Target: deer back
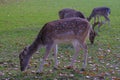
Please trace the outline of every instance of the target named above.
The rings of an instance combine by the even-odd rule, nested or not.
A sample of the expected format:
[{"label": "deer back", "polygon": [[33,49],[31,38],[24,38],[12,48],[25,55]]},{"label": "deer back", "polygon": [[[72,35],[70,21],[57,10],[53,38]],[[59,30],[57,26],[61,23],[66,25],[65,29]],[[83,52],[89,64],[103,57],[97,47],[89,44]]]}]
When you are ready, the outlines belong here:
[{"label": "deer back", "polygon": [[85,18],[85,17],[83,13],[79,11],[73,10],[75,9],[66,8],[64,9],[63,9],[59,11],[59,15],[60,19],[69,18],[74,17],[78,17],[86,19]]},{"label": "deer back", "polygon": [[92,12],[93,16],[100,15],[104,16],[108,16],[109,13],[110,15],[110,8],[106,7],[96,7],[98,8],[94,8]]},{"label": "deer back", "polygon": [[44,26],[41,30],[39,34],[41,34],[41,39],[43,43],[44,44],[51,43],[57,40],[62,41],[70,41],[76,39],[77,39],[83,42],[83,40],[84,42],[86,38],[90,31],[90,26],[89,22],[85,19],[79,18],[67,18],[65,19],[58,20],[50,22],[49,22],[46,24]]}]

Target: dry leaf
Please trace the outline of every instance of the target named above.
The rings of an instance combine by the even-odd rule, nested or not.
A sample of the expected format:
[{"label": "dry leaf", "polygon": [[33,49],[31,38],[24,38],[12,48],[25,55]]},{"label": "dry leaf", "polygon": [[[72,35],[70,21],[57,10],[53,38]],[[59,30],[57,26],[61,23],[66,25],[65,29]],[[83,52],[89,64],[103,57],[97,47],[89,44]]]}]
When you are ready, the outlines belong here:
[{"label": "dry leaf", "polygon": [[44,63],[44,66],[48,67],[50,65],[48,63]]},{"label": "dry leaf", "polygon": [[70,74],[69,77],[74,77],[74,74]]},{"label": "dry leaf", "polygon": [[0,76],[4,76],[4,73],[2,72],[0,72]]},{"label": "dry leaf", "polygon": [[98,57],[98,59],[104,59],[104,55],[100,55],[96,57]]},{"label": "dry leaf", "polygon": [[92,78],[90,76],[86,76],[87,80],[88,79]]}]

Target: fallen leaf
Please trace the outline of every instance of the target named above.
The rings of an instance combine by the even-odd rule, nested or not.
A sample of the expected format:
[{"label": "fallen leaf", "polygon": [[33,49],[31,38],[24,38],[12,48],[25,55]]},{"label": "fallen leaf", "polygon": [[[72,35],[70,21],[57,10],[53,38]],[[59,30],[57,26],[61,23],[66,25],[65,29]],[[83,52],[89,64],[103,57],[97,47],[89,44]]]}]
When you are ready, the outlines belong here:
[{"label": "fallen leaf", "polygon": [[100,59],[104,59],[104,55],[100,55],[96,57],[98,57],[98,59],[102,60]]},{"label": "fallen leaf", "polygon": [[34,70],[32,70],[31,73],[36,73],[36,71]]},{"label": "fallen leaf", "polygon": [[70,74],[69,77],[74,77],[74,74]]},{"label": "fallen leaf", "polygon": [[90,76],[86,76],[87,79],[90,79],[92,77]]},{"label": "fallen leaf", "polygon": [[0,76],[4,76],[4,73],[2,72],[0,72]]}]

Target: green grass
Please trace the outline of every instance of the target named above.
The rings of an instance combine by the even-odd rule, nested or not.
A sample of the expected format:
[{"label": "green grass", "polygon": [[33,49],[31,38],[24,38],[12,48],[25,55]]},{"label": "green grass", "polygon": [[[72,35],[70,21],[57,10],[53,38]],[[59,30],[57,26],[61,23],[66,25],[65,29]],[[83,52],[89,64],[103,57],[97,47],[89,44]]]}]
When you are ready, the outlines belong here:
[{"label": "green grass", "polygon": [[[21,80],[35,80],[33,79],[40,80],[38,79],[47,80],[65,80],[63,79],[70,80],[84,80],[89,80],[91,78],[88,79],[85,77],[88,76],[94,76],[91,79],[93,79],[97,77],[92,75],[95,75],[110,74],[101,76],[108,80],[115,78],[113,77],[120,78],[120,63],[119,65],[120,59],[120,26],[119,28],[120,22],[119,24],[120,18],[120,13],[119,9],[120,1],[118,0],[113,0],[115,1],[109,0],[91,0],[40,0],[18,0],[18,2],[15,1],[17,0],[6,0],[3,4],[2,0],[0,0],[0,79]],[[64,67],[70,63],[70,59],[73,54],[74,50],[73,49],[69,44],[69,46],[61,45],[59,49],[59,53],[58,53],[60,64],[60,69],[58,70],[52,71],[54,63],[52,54],[48,59],[50,60],[49,63],[52,63],[48,66],[44,67],[44,74],[40,75],[36,75],[34,71],[38,69],[39,63],[43,55],[44,51],[44,49],[40,49],[40,54],[34,54],[30,64],[30,69],[28,69],[26,73],[24,73],[20,72],[19,67],[19,61],[18,56],[21,50],[26,46],[32,43],[32,42],[38,33],[39,31],[45,23],[51,21],[59,19],[58,15],[58,11],[64,8],[73,8],[77,10],[79,10],[84,13],[87,18],[90,15],[91,11],[94,7],[98,7],[99,6],[107,6],[111,8],[111,13],[110,17],[111,23],[111,27],[108,27],[108,25],[103,25],[100,29],[99,36],[96,37],[95,44],[91,46],[89,41],[87,41],[89,52],[89,61],[93,62],[92,63],[92,64],[89,63],[85,74],[81,74],[74,70],[69,70]],[[79,64],[79,62],[74,65],[79,69],[80,69],[82,65],[81,61]],[[82,51],[79,56],[78,60],[82,61]],[[97,65],[99,67],[93,67],[93,65]],[[98,72],[97,70],[94,71],[95,68],[98,68]],[[118,64],[118,66],[112,67],[112,66],[116,65]],[[75,75],[73,77],[69,76],[71,75]],[[104,55],[104,57],[101,56]],[[92,74],[89,73],[91,72]]]}]

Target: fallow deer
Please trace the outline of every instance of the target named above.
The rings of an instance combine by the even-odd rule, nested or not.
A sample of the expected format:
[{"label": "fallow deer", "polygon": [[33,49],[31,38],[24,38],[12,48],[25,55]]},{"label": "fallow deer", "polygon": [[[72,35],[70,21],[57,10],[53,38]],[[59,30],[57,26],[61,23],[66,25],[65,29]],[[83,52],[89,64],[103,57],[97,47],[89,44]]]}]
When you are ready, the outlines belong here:
[{"label": "fallow deer", "polygon": [[[69,18],[73,17],[77,17],[85,19],[85,17],[83,13],[74,9],[66,8],[63,9],[58,12],[60,19]],[[91,31],[90,34],[89,39],[92,45],[94,42],[95,38],[97,34],[95,31]],[[95,23],[91,26],[94,27],[95,27],[95,26],[100,24],[100,22],[98,23],[99,22]],[[94,29],[93,28],[93,30],[94,30]]]},{"label": "fallow deer", "polygon": [[[98,18],[98,22],[100,22],[102,23],[99,23],[98,28],[99,29],[101,25],[107,22],[108,22],[109,27],[110,25],[110,21],[109,16],[111,11],[110,8],[106,7],[96,7],[98,8],[94,8],[91,13],[92,14],[88,17],[88,21],[90,21],[93,17],[94,19],[94,24],[96,22],[96,18]],[[100,16],[103,16],[105,19],[105,21],[101,21],[99,20]]]},{"label": "fallow deer", "polygon": [[95,38],[98,34],[99,33],[95,32],[94,28],[96,27],[94,26],[101,24],[101,22],[96,22],[93,24],[92,25],[93,32],[92,30],[89,35],[90,35],[89,38],[89,39],[92,45],[94,42]]},{"label": "fallow deer", "polygon": [[83,65],[82,69],[85,69],[87,65],[87,60],[88,52],[86,42],[87,35],[88,37],[91,30],[92,32],[92,29],[88,21],[88,20],[80,18],[65,18],[67,19],[62,19],[46,23],[40,31],[36,38],[30,46],[24,48],[24,49],[19,55],[21,71],[25,71],[28,66],[30,59],[33,54],[34,53],[43,46],[45,46],[46,50],[45,49],[45,53],[43,57],[42,63],[41,63],[39,68],[38,71],[40,74],[43,70],[43,66],[45,61],[49,54],[51,49],[53,48],[54,52],[55,65],[56,69],[58,65],[57,54],[58,50],[57,49],[57,45],[60,43],[72,43],[73,46],[75,50],[75,54],[74,54],[72,59],[71,62],[70,66],[72,67],[74,64],[75,60],[77,57],[80,50],[80,46],[83,49],[84,53],[84,58]]},{"label": "fallow deer", "polygon": [[85,17],[83,13],[79,11],[73,9],[67,8],[63,8],[65,9],[60,10],[58,14],[59,14],[59,18],[62,19],[66,18],[77,17],[84,18],[85,20]]}]

